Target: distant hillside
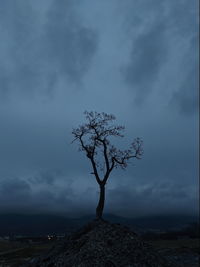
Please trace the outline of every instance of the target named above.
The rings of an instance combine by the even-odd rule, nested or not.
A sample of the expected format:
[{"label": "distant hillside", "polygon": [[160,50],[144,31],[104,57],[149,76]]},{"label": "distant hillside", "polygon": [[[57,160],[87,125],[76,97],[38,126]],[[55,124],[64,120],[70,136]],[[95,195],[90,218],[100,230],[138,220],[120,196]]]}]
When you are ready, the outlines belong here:
[{"label": "distant hillside", "polygon": [[74,228],[74,223],[73,219],[71,219],[59,216],[51,215],[31,215],[11,214],[3,214],[5,215],[0,215],[0,236],[9,235],[43,235],[51,233],[64,233],[70,231]]},{"label": "distant hillside", "polygon": [[[109,221],[113,222],[114,223],[118,223],[134,227],[140,229],[148,230],[150,229],[154,230],[158,229],[163,230],[167,230],[185,227],[189,224],[194,223],[198,223],[200,219],[196,216],[180,215],[166,215],[150,216],[135,218],[127,218],[109,214],[105,214],[104,218]],[[85,222],[85,223],[92,220],[94,218],[91,216],[86,216],[79,219],[78,220],[80,223]]]},{"label": "distant hillside", "polygon": [[198,223],[199,221],[197,216],[177,215],[167,215],[165,216],[155,216],[143,217],[134,219],[130,219],[129,221],[133,226],[133,224],[138,227],[144,229],[153,229],[168,230],[181,228],[187,226],[187,225],[196,222],[194,223]]},{"label": "distant hillside", "polygon": [[[10,214],[2,214],[0,217],[0,236],[11,235],[43,235],[53,233],[51,234],[67,233],[75,230],[94,219],[94,216],[91,215],[82,217],[77,219],[73,219],[62,216],[50,215],[32,215]],[[119,223],[125,225],[130,226],[136,230],[141,229],[141,230],[158,229],[163,230],[176,229],[184,227],[189,224],[194,222],[198,222],[198,217],[192,216],[184,216],[186,215],[178,216],[156,216],[137,218],[125,218],[113,215],[107,214],[104,219],[114,223]]]}]

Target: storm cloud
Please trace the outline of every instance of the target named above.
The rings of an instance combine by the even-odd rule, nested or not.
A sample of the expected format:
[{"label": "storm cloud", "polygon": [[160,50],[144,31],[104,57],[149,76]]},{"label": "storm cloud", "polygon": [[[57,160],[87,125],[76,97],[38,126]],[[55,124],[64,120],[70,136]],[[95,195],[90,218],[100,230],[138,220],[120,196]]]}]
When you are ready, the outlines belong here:
[{"label": "storm cloud", "polygon": [[[2,99],[7,94],[19,91],[24,95],[29,94],[34,92],[45,93],[51,92],[58,81],[60,76],[74,83],[78,83],[89,67],[93,56],[97,48],[97,35],[92,28],[82,25],[79,17],[76,13],[76,6],[73,1],[46,1],[41,5],[37,0],[34,5],[32,1],[21,1],[17,3],[16,1],[3,1],[1,3],[1,34],[2,38],[0,55],[1,61],[1,74],[0,78],[2,86],[0,90]],[[40,6],[44,6],[42,10]]]},{"label": "storm cloud", "polygon": [[0,212],[54,213],[75,216],[94,213],[99,193],[95,179],[91,174],[91,166],[84,154],[79,152],[76,144],[72,144],[72,129],[84,121],[83,110],[112,113],[116,115],[118,123],[126,126],[125,137],[117,143],[121,148],[128,147],[134,137],[140,136],[144,141],[144,155],[141,161],[135,161],[129,165],[126,171],[114,170],[106,186],[106,212],[132,217],[154,214],[193,214],[198,212],[198,34],[198,1],[177,0],[173,1],[142,0],[112,1],[75,1],[69,0],[33,1],[29,0],[11,1],[1,0],[0,5],[0,30],[1,34],[0,53]]},{"label": "storm cloud", "polygon": [[[197,1],[176,1],[167,3],[160,1],[135,1],[132,5],[143,11],[136,14],[137,18],[134,20],[128,12],[128,18],[132,27],[130,31],[131,41],[131,51],[129,63],[124,69],[123,73],[126,81],[132,89],[135,95],[135,104],[144,102],[153,90],[160,94],[165,94],[166,90],[173,92],[169,104],[176,102],[174,106],[184,113],[190,113],[196,111],[198,107],[197,99],[198,85],[198,76],[197,72],[198,58],[198,37],[197,16],[198,5]],[[183,79],[179,79],[181,75]],[[138,32],[136,28],[139,28]],[[136,34],[134,30],[136,29]]]}]

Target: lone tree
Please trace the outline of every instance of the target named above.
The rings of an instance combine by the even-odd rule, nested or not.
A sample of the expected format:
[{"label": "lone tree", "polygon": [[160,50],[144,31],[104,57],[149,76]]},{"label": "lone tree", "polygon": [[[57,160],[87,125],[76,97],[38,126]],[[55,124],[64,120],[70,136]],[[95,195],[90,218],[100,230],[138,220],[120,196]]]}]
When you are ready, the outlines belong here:
[{"label": "lone tree", "polygon": [[77,141],[79,142],[79,150],[84,151],[91,163],[93,171],[91,174],[95,175],[96,180],[99,185],[100,189],[100,195],[98,204],[96,210],[96,215],[97,219],[101,219],[103,213],[105,198],[105,186],[108,179],[113,169],[120,167],[124,170],[127,166],[128,162],[131,158],[141,159],[143,153],[142,144],[142,140],[139,138],[134,139],[129,149],[123,150],[118,149],[110,143],[110,137],[123,137],[122,131],[126,128],[125,127],[111,124],[116,119],[114,115],[103,113],[93,112],[89,112],[85,111],[84,113],[86,117],[87,122],[81,125],[77,128],[72,131],[74,138],[72,142]]}]

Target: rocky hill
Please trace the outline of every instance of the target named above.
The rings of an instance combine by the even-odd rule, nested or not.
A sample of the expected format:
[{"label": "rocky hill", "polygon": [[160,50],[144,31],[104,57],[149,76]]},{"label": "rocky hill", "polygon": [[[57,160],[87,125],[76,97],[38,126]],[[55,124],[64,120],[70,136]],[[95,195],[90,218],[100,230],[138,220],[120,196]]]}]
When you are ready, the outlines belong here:
[{"label": "rocky hill", "polygon": [[31,260],[27,266],[40,267],[60,266],[73,267],[92,267],[96,266],[103,267],[145,267],[166,267],[171,265],[149,246],[145,243],[133,232],[126,227],[119,224],[110,223],[106,221],[95,220],[85,226],[78,231],[65,238],[62,242],[56,244],[47,254],[42,256],[39,258]]}]

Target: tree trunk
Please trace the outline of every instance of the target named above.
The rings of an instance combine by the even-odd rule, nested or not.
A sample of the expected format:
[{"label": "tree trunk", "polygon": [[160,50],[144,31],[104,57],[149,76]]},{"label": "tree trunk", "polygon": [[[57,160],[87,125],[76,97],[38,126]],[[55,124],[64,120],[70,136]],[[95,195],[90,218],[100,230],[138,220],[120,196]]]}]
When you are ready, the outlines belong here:
[{"label": "tree trunk", "polygon": [[102,219],[103,209],[104,209],[105,195],[105,185],[100,185],[100,195],[98,204],[96,210],[96,218],[98,219]]}]

